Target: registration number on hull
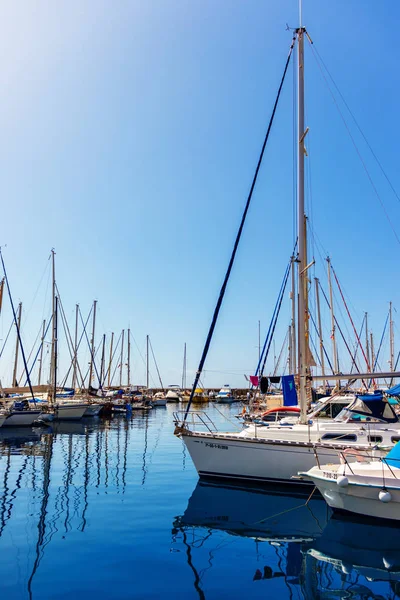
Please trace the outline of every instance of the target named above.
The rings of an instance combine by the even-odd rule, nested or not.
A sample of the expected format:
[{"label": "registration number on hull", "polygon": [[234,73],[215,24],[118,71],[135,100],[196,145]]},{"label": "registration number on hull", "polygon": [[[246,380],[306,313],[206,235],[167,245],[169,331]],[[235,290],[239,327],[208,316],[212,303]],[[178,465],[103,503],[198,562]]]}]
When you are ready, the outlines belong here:
[{"label": "registration number on hull", "polygon": [[227,450],[228,448],[228,446],[215,443],[205,442],[205,446],[208,447],[215,449],[220,449]]},{"label": "registration number on hull", "polygon": [[336,480],[337,480],[338,476],[338,474],[334,472],[326,472],[324,471],[323,473],[323,477],[327,479]]}]

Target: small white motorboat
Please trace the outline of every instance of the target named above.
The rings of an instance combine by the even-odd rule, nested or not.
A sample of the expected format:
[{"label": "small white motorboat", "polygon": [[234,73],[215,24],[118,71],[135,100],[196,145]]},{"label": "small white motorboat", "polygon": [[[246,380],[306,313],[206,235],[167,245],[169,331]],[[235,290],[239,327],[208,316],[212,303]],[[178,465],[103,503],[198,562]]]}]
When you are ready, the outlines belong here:
[{"label": "small white motorboat", "polygon": [[179,387],[180,386],[173,385],[175,386],[168,386],[168,390],[166,394],[166,399],[167,403],[178,403],[182,401],[182,393]]},{"label": "small white motorboat", "polygon": [[221,388],[217,395],[216,394],[215,400],[217,403],[226,404],[230,404],[236,401],[236,400],[233,395],[232,391],[229,385],[226,385],[222,388]]},{"label": "small white motorboat", "polygon": [[[385,457],[370,460],[356,449],[347,449],[340,453],[341,464],[333,464],[319,465],[300,475],[314,483],[331,508],[364,516],[400,521],[400,445],[398,442]],[[351,463],[347,458],[351,456]]]}]

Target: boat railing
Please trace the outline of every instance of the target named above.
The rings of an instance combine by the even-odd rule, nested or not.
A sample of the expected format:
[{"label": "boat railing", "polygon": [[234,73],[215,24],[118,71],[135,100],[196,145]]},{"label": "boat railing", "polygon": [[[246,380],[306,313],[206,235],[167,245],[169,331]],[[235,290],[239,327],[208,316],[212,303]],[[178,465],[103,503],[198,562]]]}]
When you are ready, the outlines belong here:
[{"label": "boat railing", "polygon": [[203,411],[191,411],[187,412],[183,410],[181,411],[177,411],[173,413],[174,422],[176,427],[181,429],[185,429],[190,431],[192,428],[198,430],[206,430],[210,432],[217,432],[217,427],[207,413]]}]

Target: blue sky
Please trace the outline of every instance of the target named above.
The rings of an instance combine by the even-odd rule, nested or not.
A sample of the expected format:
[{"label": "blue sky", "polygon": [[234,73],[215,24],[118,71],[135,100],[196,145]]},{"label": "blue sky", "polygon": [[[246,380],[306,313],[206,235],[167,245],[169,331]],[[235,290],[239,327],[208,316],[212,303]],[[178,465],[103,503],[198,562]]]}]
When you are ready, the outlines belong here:
[{"label": "blue sky", "polygon": [[[57,252],[57,280],[67,316],[72,321],[76,301],[86,314],[93,299],[98,299],[98,337],[129,326],[142,354],[149,333],[165,384],[180,382],[183,346],[187,341],[188,369],[192,374],[197,366],[218,292],[228,261],[281,76],[291,37],[285,25],[297,25],[297,1],[213,2],[209,0],[146,2],[64,2],[60,2],[3,2],[0,11],[0,131],[0,187],[2,198],[2,244],[15,302],[24,302],[23,336],[29,353],[43,317],[50,312],[47,265],[51,247]],[[323,80],[312,52],[306,45],[306,111],[308,161],[307,209],[323,255],[329,251],[358,325],[367,310],[375,336],[380,337],[389,302],[400,307],[397,279],[399,245],[371,186]],[[266,330],[293,243],[293,73],[290,69],[203,379],[205,385],[242,385],[257,360],[258,319]],[[304,22],[316,46],[396,189],[400,189],[398,166],[398,51],[394,27],[400,15],[397,2],[373,3],[351,0],[329,3],[304,0]],[[399,223],[400,206],[347,114],[352,130],[395,230]],[[0,362],[1,383],[11,380],[13,342],[8,344]],[[275,346],[279,354],[291,308],[285,299]],[[133,383],[144,382],[144,364],[133,342]],[[310,250],[316,257],[315,274],[325,282],[325,266],[310,236]],[[5,338],[11,319],[7,301],[0,321],[0,338]],[[324,309],[325,337],[329,342],[329,323]],[[60,353],[64,371],[68,362],[66,349]]]}]

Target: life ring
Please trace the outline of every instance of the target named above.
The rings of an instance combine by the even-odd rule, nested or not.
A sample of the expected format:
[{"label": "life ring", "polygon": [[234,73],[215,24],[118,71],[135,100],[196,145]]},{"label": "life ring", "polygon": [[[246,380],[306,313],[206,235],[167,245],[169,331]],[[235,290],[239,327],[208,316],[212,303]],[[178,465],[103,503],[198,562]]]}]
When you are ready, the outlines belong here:
[{"label": "life ring", "polygon": [[352,455],[356,457],[357,462],[365,462],[366,460],[364,456],[362,455],[360,451],[355,448],[348,448],[341,452],[340,455],[340,461],[341,465],[346,463],[345,457],[348,455]]}]

